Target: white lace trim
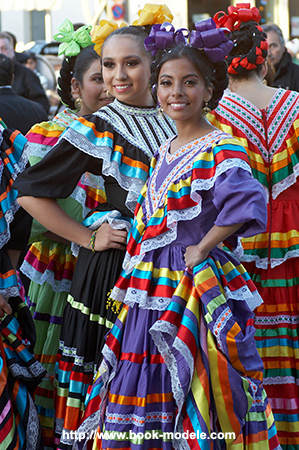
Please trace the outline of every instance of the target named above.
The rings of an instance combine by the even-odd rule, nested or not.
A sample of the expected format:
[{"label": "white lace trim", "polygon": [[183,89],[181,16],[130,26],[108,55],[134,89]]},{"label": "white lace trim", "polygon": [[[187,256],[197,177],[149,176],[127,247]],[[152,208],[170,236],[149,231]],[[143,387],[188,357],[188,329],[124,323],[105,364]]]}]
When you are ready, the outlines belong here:
[{"label": "white lace trim", "polygon": [[69,292],[71,285],[71,280],[64,279],[62,280],[56,280],[54,272],[47,269],[42,273],[38,271],[25,260],[24,260],[19,270],[26,275],[30,280],[40,285],[47,283],[52,287],[53,291],[58,293],[63,292]]},{"label": "white lace trim", "polygon": [[20,366],[19,364],[13,364],[9,365],[9,369],[14,377],[18,379],[20,378],[24,378],[28,380],[32,380],[32,377],[37,378],[41,376],[45,371],[44,367],[37,361],[36,361],[28,367],[24,366]]},{"label": "white lace trim", "polygon": [[74,359],[73,360],[73,364],[77,366],[79,366],[83,368],[84,372],[94,372],[94,368],[95,364],[94,362],[84,362],[84,356],[77,355],[77,348],[75,347],[69,347],[64,344],[64,341],[60,340],[59,343],[59,349],[62,355],[63,356]]},{"label": "white lace trim", "polygon": [[249,255],[243,254],[240,260],[240,261],[249,262],[255,262],[256,267],[262,269],[267,269],[269,265],[272,268],[276,267],[282,264],[286,261],[293,258],[299,258],[299,250],[292,250],[287,252],[284,256],[284,258],[271,258],[270,261],[266,258],[261,258],[257,255]]},{"label": "white lace trim", "polygon": [[225,295],[226,299],[231,299],[239,301],[246,301],[246,302],[248,306],[252,311],[257,307],[263,303],[263,300],[258,291],[251,292],[247,285],[246,285],[241,288],[235,291],[231,291],[228,286],[224,286]]},{"label": "white lace trim", "polygon": [[224,352],[223,345],[221,339],[220,340],[222,330],[225,326],[228,321],[232,316],[232,313],[229,307],[226,307],[222,312],[215,322],[215,323],[213,327],[213,335],[216,337],[218,345],[221,351]]},{"label": "white lace trim", "polygon": [[280,193],[284,191],[294,184],[296,183],[297,178],[299,175],[299,163],[294,166],[293,167],[293,173],[291,174],[283,180],[273,185],[272,190],[272,195],[273,199],[276,199]]},{"label": "white lace trim", "polygon": [[171,301],[171,299],[167,297],[156,297],[148,296],[148,292],[134,288],[129,287],[126,291],[115,286],[112,291],[110,296],[115,300],[122,302],[132,307],[137,304],[143,309],[164,311],[168,306]]},{"label": "white lace trim", "polygon": [[11,236],[9,224],[13,221],[14,217],[14,216],[19,209],[20,207],[16,199],[11,205],[9,210],[6,211],[3,216],[8,226],[0,235],[0,249],[8,242]]},{"label": "white lace trim", "polygon": [[87,138],[73,129],[69,128],[67,133],[62,137],[71,144],[78,148],[83,152],[89,155],[97,158],[103,161],[102,173],[106,176],[112,176],[125,191],[130,191],[125,203],[129,210],[133,212],[136,205],[139,194],[144,184],[143,180],[123,175],[120,171],[118,162],[111,160],[112,149],[108,146],[101,146],[99,151],[99,147],[91,144]]},{"label": "white lace trim", "polygon": [[12,286],[5,289],[0,289],[0,293],[4,298],[17,297],[20,295],[19,290],[17,286]]},{"label": "white lace trim", "polygon": [[38,449],[38,445],[40,433],[40,424],[36,408],[30,394],[27,395],[29,409],[28,407],[28,419],[26,431],[26,449],[28,449],[33,450]]},{"label": "white lace trim", "polygon": [[215,181],[220,175],[224,173],[228,170],[232,168],[238,167],[252,174],[251,168],[249,164],[245,161],[235,158],[230,159],[225,159],[222,163],[218,164],[216,168],[215,175],[211,178],[207,180],[200,179],[196,179],[192,181],[191,188],[191,197],[195,202],[197,197],[193,198],[194,192],[202,190],[210,190],[214,185]]},{"label": "white lace trim", "polygon": [[[178,369],[176,360],[163,336],[162,332],[168,334],[174,337],[177,333],[177,328],[175,325],[168,323],[162,323],[158,321],[150,328],[149,332],[159,352],[163,358],[170,374],[172,390],[177,407],[177,412],[174,429],[174,432],[182,430],[182,417],[181,413],[185,401],[185,397],[178,375]],[[180,440],[173,439],[173,446],[177,449],[190,449],[185,439],[181,438]],[[180,347],[179,342],[175,340],[173,346],[181,352],[183,347]],[[189,366],[193,367],[193,362],[191,362],[190,355],[186,354],[187,358],[186,360]],[[187,391],[190,389],[194,367],[191,372],[190,381]],[[182,351],[187,350],[185,346]],[[185,358],[185,353],[181,353],[182,354]],[[178,446],[178,440],[180,443]]]},{"label": "white lace trim", "polygon": [[[108,222],[112,229],[121,230],[125,229],[128,233],[132,225],[125,219],[120,219],[122,216],[120,212],[116,210],[112,210],[114,211],[107,211],[107,214],[96,220],[88,227],[89,229],[94,230],[98,229],[103,223],[107,223]],[[71,244],[71,248],[72,254],[76,257],[77,257],[79,253],[80,247],[79,245],[73,242]]]},{"label": "white lace trim", "polygon": [[299,378],[295,379],[297,378],[290,376],[282,377],[284,376],[281,376],[277,377],[268,377],[263,379],[263,385],[272,385],[291,384],[295,384],[299,386]]}]

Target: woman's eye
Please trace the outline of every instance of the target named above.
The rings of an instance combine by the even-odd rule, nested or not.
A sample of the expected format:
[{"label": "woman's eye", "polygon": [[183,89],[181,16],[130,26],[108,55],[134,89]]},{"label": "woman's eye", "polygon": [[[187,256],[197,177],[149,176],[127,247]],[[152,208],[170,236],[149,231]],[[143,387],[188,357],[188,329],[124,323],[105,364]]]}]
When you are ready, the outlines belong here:
[{"label": "woman's eye", "polygon": [[161,82],[160,80],[160,85],[165,86],[170,86],[171,84],[172,83],[168,80],[162,80]]},{"label": "woman's eye", "polygon": [[138,65],[138,61],[132,60],[131,61],[127,61],[127,66],[134,66]]},{"label": "woman's eye", "polygon": [[188,85],[195,85],[196,83],[196,81],[194,80],[187,80],[186,83]]},{"label": "woman's eye", "polygon": [[105,61],[107,62],[103,62],[103,65],[104,67],[109,69],[113,67],[115,65],[111,62]]}]

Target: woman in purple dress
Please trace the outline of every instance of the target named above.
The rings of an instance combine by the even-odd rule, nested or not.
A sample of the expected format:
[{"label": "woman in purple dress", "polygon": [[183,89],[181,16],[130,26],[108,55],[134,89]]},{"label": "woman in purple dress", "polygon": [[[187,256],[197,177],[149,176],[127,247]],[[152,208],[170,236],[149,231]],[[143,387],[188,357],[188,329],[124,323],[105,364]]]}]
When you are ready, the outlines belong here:
[{"label": "woman in purple dress", "polygon": [[[266,228],[266,199],[262,188],[252,176],[245,149],[229,135],[213,127],[202,115],[204,105],[215,108],[227,84],[227,70],[224,58],[232,47],[224,29],[217,30],[213,19],[197,23],[187,41],[186,30],[175,32],[170,25],[155,26],[145,44],[156,55],[153,80],[162,109],[176,122],[177,136],[167,139],[152,160],[150,177],[140,194],[121,275],[110,296],[125,304],[106,341],[103,351],[104,358],[90,393],[85,418],[77,435],[77,446],[108,449],[228,449],[280,449],[272,413],[262,385],[263,365],[255,347],[252,309],[263,301],[242,265],[218,246],[225,240],[235,243],[237,236],[251,236]],[[99,431],[91,445],[90,431]]]}]

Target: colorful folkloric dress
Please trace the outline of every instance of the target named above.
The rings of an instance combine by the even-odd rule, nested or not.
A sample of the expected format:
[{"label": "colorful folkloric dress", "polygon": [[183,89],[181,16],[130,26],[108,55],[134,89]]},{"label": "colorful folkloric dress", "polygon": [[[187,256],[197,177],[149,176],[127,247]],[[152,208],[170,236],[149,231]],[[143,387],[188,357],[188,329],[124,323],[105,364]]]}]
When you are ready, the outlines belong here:
[{"label": "colorful folkloric dress", "polygon": [[[47,371],[46,376],[35,392],[35,403],[37,407],[42,427],[43,444],[48,448],[54,446],[54,417],[55,413],[54,400],[54,385],[56,356],[58,351],[62,318],[75,268],[76,258],[72,253],[70,245],[58,242],[46,236],[47,230],[35,220],[33,220],[30,239],[31,246],[21,267],[22,272],[31,280],[29,291],[28,305],[34,320],[37,336],[34,352],[36,358],[40,361]],[[29,142],[29,161],[32,166],[45,157],[57,142],[60,136],[65,130],[78,116],[68,108],[54,117],[52,121],[37,124],[25,135]],[[103,201],[102,180],[98,177],[85,173],[68,199],[58,200],[61,207],[76,221],[81,222],[89,211]]]},{"label": "colorful folkloric dress", "polygon": [[[147,178],[152,155],[162,142],[175,133],[175,127],[170,119],[158,113],[158,108],[143,108],[131,107],[116,100],[91,116],[75,120],[63,135],[55,148],[38,164],[30,168],[18,181],[17,187],[21,195],[29,195],[60,198],[68,196],[74,188],[76,182],[85,171],[103,176],[107,203],[98,206],[82,223],[95,229],[106,221],[115,229],[130,229],[131,223],[138,196]],[[57,365],[58,386],[56,404],[56,434],[61,440],[59,448],[67,448],[73,442],[73,436],[69,431],[76,430],[81,420],[87,389],[93,378],[97,368],[106,332],[112,327],[118,313],[119,305],[110,300],[109,295],[120,273],[125,251],[111,249],[103,252],[94,252],[81,248],[79,254],[69,295],[63,318]]]},{"label": "colorful folkloric dress", "polygon": [[45,374],[45,370],[42,366],[34,357],[32,352],[35,336],[33,321],[28,308],[21,299],[18,286],[18,278],[9,258],[8,249],[21,250],[26,243],[29,233],[26,213],[20,208],[16,201],[17,193],[13,184],[16,178],[25,167],[28,160],[26,149],[26,139],[17,131],[4,130],[1,122],[0,173],[0,293],[9,303],[13,311],[11,315],[5,315],[0,321],[0,448],[4,450],[24,449],[37,450],[42,449],[41,430],[37,412],[32,397],[34,390]]},{"label": "colorful folkloric dress", "polygon": [[[170,138],[152,161],[152,173],[140,196],[121,275],[110,296],[124,304],[116,322],[108,336],[103,351],[104,358],[90,392],[84,420],[78,431],[76,446],[81,448],[92,441],[81,439],[96,435],[90,432],[99,431],[92,448],[117,449],[216,449],[263,450],[279,448],[273,416],[262,386],[263,366],[255,347],[252,309],[263,302],[242,265],[222,249],[215,247],[206,259],[191,271],[185,268],[184,256],[187,246],[198,244],[213,225],[222,226],[244,223],[238,234],[250,236],[266,228],[266,199],[262,188],[252,176],[245,149],[226,133],[215,130],[209,134],[190,143],[173,154],[169,154]],[[228,239],[235,243],[236,235]]]},{"label": "colorful folkloric dress", "polygon": [[267,109],[261,110],[239,95],[229,92],[220,102],[210,119],[214,125],[238,138],[247,151],[254,176],[266,190],[268,198],[268,220],[266,232],[251,238],[242,239],[244,254],[241,259],[250,275],[264,301],[255,311],[256,345],[264,364],[264,386],[273,411],[281,445],[286,450],[299,450],[299,354],[298,350],[299,324],[299,183],[298,179],[299,167],[299,93],[278,89],[274,95]]}]

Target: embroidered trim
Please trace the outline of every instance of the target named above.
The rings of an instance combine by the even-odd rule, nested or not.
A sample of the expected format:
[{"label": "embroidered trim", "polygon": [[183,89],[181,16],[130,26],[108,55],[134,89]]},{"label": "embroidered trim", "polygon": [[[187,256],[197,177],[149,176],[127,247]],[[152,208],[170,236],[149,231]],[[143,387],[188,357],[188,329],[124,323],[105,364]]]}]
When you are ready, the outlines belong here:
[{"label": "embroidered trim", "polygon": [[158,422],[165,423],[170,423],[173,421],[174,413],[159,411],[155,411],[149,412],[144,416],[139,416],[136,414],[125,414],[109,413],[108,408],[109,410],[109,404],[105,416],[105,421],[109,423],[128,424],[133,424],[139,427],[144,427],[148,423]]}]

